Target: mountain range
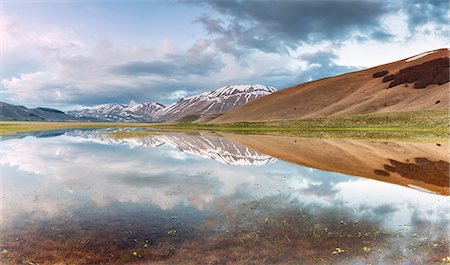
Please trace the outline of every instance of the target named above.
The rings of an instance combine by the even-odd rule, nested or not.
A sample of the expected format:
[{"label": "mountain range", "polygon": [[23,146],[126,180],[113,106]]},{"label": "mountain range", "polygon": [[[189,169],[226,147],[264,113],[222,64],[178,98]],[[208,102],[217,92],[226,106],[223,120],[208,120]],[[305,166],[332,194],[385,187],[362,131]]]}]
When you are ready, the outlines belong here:
[{"label": "mountain range", "polygon": [[2,102],[0,102],[0,120],[5,121],[58,121],[69,121],[78,120],[78,119],[61,111],[55,109],[47,108],[39,108],[29,109],[23,106],[14,105]]},{"label": "mountain range", "polygon": [[259,97],[267,95],[276,91],[274,87],[260,85],[228,85],[212,91],[203,93],[180,99],[174,103],[167,107],[159,103],[144,103],[132,105],[114,104],[105,105],[87,109],[70,111],[67,113],[78,118],[94,118],[109,121],[132,122],[163,122],[176,121],[179,119],[187,119],[190,121],[198,119],[202,117],[203,119],[211,115],[217,115],[234,109]]},{"label": "mountain range", "polygon": [[71,110],[66,113],[54,109],[44,108],[28,109],[24,107],[5,103],[0,103],[0,120],[13,121],[68,121],[72,120],[93,121],[126,122],[163,122],[176,121],[179,119],[195,120],[200,118],[205,119],[210,116],[214,118],[218,115],[236,108],[257,98],[267,95],[276,91],[273,87],[256,84],[257,85],[228,85],[212,91],[203,93],[180,99],[176,102],[167,107],[160,103],[144,103],[129,105],[112,103],[114,104],[101,105],[80,110]]},{"label": "mountain range", "polygon": [[24,107],[0,102],[0,120],[47,121],[66,121],[73,120],[96,121],[131,122],[233,123],[238,122],[254,122],[301,119],[328,116],[349,115],[367,113],[377,113],[400,112],[434,109],[449,109],[449,49],[438,49],[420,54],[394,62],[341,75],[303,83],[277,91],[273,87],[261,85],[228,85],[215,90],[180,99],[167,107],[159,103],[145,103],[129,105],[117,104],[104,105],[65,113],[54,109],[44,108],[28,109]]},{"label": "mountain range", "polygon": [[79,118],[88,118],[92,117],[107,121],[134,122],[154,122],[158,120],[157,117],[158,112],[159,112],[166,107],[159,103],[143,103],[130,106],[121,104],[111,104],[103,106],[88,109],[68,111],[68,114],[72,115]]},{"label": "mountain range", "polygon": [[111,130],[107,129],[103,130],[76,130],[63,133],[71,136],[79,137],[100,143],[110,145],[121,144],[125,144],[131,147],[141,146],[142,147],[155,148],[164,145],[170,146],[182,152],[192,155],[214,160],[224,164],[245,166],[248,165],[259,166],[273,163],[277,160],[270,156],[252,150],[243,145],[234,142],[214,134],[188,134],[170,133],[161,135],[157,134],[149,135],[145,137],[127,138],[113,138],[109,133],[119,131],[116,129]]}]

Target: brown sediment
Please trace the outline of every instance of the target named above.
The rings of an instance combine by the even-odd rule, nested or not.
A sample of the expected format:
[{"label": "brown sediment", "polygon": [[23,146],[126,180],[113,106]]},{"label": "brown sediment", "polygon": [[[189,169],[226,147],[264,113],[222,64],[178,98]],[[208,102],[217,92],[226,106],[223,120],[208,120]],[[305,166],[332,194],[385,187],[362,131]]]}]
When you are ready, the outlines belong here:
[{"label": "brown sediment", "polygon": [[414,88],[425,88],[430,85],[434,84],[438,85],[442,85],[449,82],[449,70],[450,62],[448,57],[442,57],[436,59],[425,62],[421,64],[408,67],[399,70],[396,74],[388,75],[383,78],[383,82],[387,82],[391,81],[388,86],[388,89],[402,84],[414,83]]},{"label": "brown sediment", "polygon": [[394,74],[390,74],[390,75],[384,77],[382,81],[384,82],[388,82],[393,80],[395,79],[395,75]]},{"label": "brown sediment", "polygon": [[[420,254],[415,257],[407,257],[411,264],[421,264],[439,261],[439,257],[445,254],[449,244],[445,242],[418,238],[427,236],[428,229],[421,231],[418,226],[406,235],[384,229],[381,225],[380,216],[357,218],[352,209],[328,207],[320,208],[302,205],[297,202],[289,207],[284,198],[263,198],[255,205],[239,203],[230,198],[220,197],[214,205],[215,215],[209,216],[200,224],[186,222],[176,234],[170,236],[167,232],[167,221],[156,216],[148,217],[146,212],[128,212],[128,218],[120,218],[109,216],[86,217],[80,219],[62,218],[55,222],[42,222],[32,226],[26,226],[16,230],[9,230],[2,234],[1,246],[9,251],[1,256],[2,264],[206,264],[287,264],[300,262],[304,264],[346,264],[358,262],[375,263],[382,255],[385,262],[392,264],[395,260],[401,260],[402,246],[394,240],[400,240],[407,245],[413,247],[420,246]],[[364,246],[374,250],[370,253],[363,251]],[[343,249],[342,253],[332,254],[337,248]],[[279,208],[271,206],[278,202]]]},{"label": "brown sediment", "polygon": [[382,70],[384,71],[375,72],[372,76],[375,78],[383,77],[384,76],[390,72],[386,70]]},{"label": "brown sediment", "polygon": [[375,172],[374,173],[381,176],[389,176],[390,174],[390,173],[384,170],[381,170],[377,169],[373,171]]},{"label": "brown sediment", "polygon": [[401,176],[409,179],[420,180],[426,179],[428,183],[443,187],[448,187],[449,183],[449,172],[450,164],[446,161],[438,160],[440,161],[433,161],[423,157],[414,158],[415,163],[405,162],[401,162],[393,159],[389,159],[390,165],[384,165],[384,168],[390,172],[400,174]]},{"label": "brown sediment", "polygon": [[[440,147],[431,143],[417,143],[387,142],[360,140],[332,139],[312,139],[262,135],[241,135],[225,133],[221,133],[222,135],[259,152],[284,160],[309,167],[379,180],[385,182],[406,186],[417,186],[429,191],[445,195],[450,195],[449,163],[448,144],[444,144]],[[415,160],[415,158],[421,158],[411,165],[408,161]],[[419,172],[412,172],[415,168]]]}]

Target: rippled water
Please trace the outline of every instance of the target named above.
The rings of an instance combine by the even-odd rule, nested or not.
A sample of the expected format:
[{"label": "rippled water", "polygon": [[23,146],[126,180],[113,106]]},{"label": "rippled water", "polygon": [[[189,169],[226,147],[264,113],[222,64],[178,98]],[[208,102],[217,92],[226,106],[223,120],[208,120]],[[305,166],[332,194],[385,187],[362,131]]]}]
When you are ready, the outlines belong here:
[{"label": "rippled water", "polygon": [[4,137],[1,142],[1,207],[0,232],[1,262],[7,264],[225,264],[426,264],[441,263],[449,255],[449,239],[450,201],[448,195],[448,145],[418,144],[338,140],[298,139],[285,137],[247,136],[189,133],[150,134],[144,137],[119,138],[110,136],[111,130],[68,131],[20,134]]}]

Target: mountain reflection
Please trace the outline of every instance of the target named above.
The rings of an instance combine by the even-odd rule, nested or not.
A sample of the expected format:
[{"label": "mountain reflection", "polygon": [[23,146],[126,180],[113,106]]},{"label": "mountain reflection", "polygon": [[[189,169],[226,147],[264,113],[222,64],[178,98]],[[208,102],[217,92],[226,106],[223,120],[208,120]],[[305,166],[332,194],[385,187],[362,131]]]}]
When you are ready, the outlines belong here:
[{"label": "mountain reflection", "polygon": [[258,151],[280,159],[309,167],[330,171],[343,173],[348,175],[359,176],[427,191],[446,195],[450,195],[450,182],[449,173],[450,169],[448,148],[449,144],[394,142],[373,141],[367,140],[333,139],[314,139],[291,137],[256,135],[256,136],[225,134],[225,137]]},{"label": "mountain reflection", "polygon": [[214,160],[225,164],[234,165],[253,165],[255,166],[273,163],[277,160],[272,157],[252,150],[242,145],[217,135],[209,134],[201,134],[193,133],[189,134],[177,133],[155,134],[145,136],[125,138],[115,138],[103,131],[84,130],[84,131],[77,130],[66,133],[69,135],[82,137],[88,139],[93,139],[110,144],[126,144],[133,146],[157,147],[165,144],[173,147],[183,152],[197,156]]},{"label": "mountain reflection", "polygon": [[[225,146],[232,150],[231,140],[215,135],[179,134],[164,134],[122,139],[110,137],[103,131],[77,131],[46,137],[25,137],[3,141],[0,156],[2,188],[1,193],[0,247],[8,252],[0,256],[0,263],[5,264],[242,264],[432,264],[441,262],[448,255],[450,210],[449,197],[420,191],[367,178],[359,178],[276,160],[269,164],[243,167],[225,163],[220,166],[208,156],[192,156],[185,150],[208,150],[214,146]],[[252,141],[248,138],[235,139],[262,149],[254,144],[265,139],[264,147],[269,147],[274,139],[254,137]],[[281,158],[284,141],[281,137],[268,152]],[[305,141],[301,150],[294,143],[290,146],[299,153],[309,151]],[[329,141],[344,150],[351,143]],[[183,149],[173,148],[177,139],[183,139]],[[309,163],[316,163],[315,153],[311,151]],[[390,163],[396,169],[404,166]],[[368,171],[379,167],[377,162]],[[396,161],[403,161],[403,157],[399,155]]]}]

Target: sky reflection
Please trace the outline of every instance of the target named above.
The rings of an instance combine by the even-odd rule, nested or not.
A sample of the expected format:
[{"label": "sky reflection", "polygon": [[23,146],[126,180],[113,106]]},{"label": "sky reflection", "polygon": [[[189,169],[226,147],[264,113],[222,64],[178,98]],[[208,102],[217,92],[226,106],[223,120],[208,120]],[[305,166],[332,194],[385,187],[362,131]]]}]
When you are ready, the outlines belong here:
[{"label": "sky reflection", "polygon": [[[391,261],[407,264],[418,264],[425,261],[438,261],[448,254],[449,197],[420,191],[383,182],[310,168],[274,159],[215,135],[171,134],[149,139],[115,140],[102,134],[72,131],[55,137],[36,138],[31,136],[3,141],[0,154],[2,195],[1,212],[1,247],[9,250],[3,258],[7,262],[23,261],[25,253],[41,264],[60,262],[94,262],[129,263],[151,261],[174,263],[183,261],[184,250],[189,250],[193,259],[221,262],[219,256],[232,249],[237,253],[235,259],[242,262],[248,259],[253,263],[304,260],[307,264],[319,262],[318,257],[325,263],[354,262],[361,265],[369,259],[374,264],[381,264]],[[282,246],[268,260],[263,259],[269,245],[277,242]],[[224,163],[221,156],[217,156],[222,147],[228,158],[237,158],[238,165]],[[37,242],[51,240],[52,256]],[[202,137],[208,141],[214,156],[208,156]],[[218,247],[212,250],[203,249],[205,241]],[[346,249],[346,254],[332,254],[336,247]],[[152,251],[143,248],[146,240],[150,240],[153,247]],[[421,249],[422,253],[411,256],[412,247]],[[65,253],[71,249],[81,252],[71,257]],[[178,144],[154,144],[168,139]],[[364,246],[374,248],[370,252],[360,251]],[[94,255],[102,247],[106,255]],[[399,238],[408,244],[397,246]],[[188,152],[179,147],[188,145]],[[72,248],[63,249],[62,243]],[[218,157],[218,161],[209,158]]]}]

